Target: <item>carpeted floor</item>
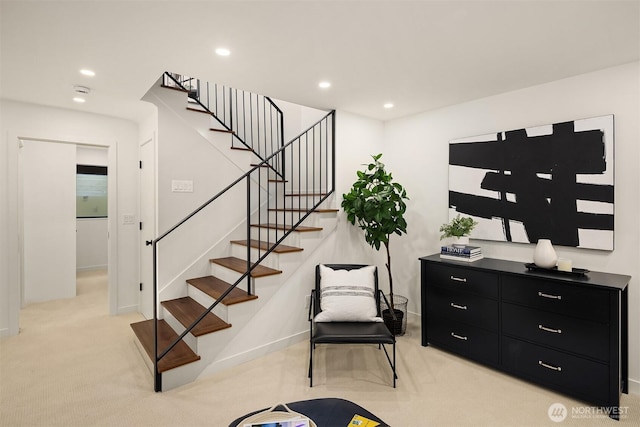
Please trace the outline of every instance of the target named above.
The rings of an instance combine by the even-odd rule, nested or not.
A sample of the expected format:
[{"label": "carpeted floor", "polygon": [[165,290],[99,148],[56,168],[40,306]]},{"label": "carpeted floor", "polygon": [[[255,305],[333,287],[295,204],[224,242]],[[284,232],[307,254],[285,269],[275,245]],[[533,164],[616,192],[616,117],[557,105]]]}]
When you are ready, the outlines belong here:
[{"label": "carpeted floor", "polygon": [[[622,395],[623,417],[619,423],[597,412],[596,408],[435,349],[421,347],[419,324],[412,318],[405,336],[399,338],[398,351],[399,380],[397,389],[391,388],[391,376],[383,353],[374,346],[319,346],[316,355],[315,386],[309,389],[307,377],[308,345],[304,342],[165,393],[154,393],[152,379],[135,344],[129,324],[142,319],[140,315],[132,314],[113,317],[107,314],[106,275],[102,272],[85,272],[78,275],[78,297],[71,299],[29,305],[21,311],[21,334],[0,340],[0,426],[206,426],[223,427],[242,414],[278,403],[321,397],[337,397],[350,400],[366,408],[393,426],[540,426],[549,425],[621,427],[640,424],[640,395]],[[559,424],[548,417],[549,407],[559,402],[567,408],[567,418]]]}]

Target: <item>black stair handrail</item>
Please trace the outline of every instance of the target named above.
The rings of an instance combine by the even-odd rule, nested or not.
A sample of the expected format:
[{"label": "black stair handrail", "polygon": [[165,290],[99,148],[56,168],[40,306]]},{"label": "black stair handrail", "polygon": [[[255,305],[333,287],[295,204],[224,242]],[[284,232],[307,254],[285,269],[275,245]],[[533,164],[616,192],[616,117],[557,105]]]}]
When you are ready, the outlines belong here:
[{"label": "black stair handrail", "polygon": [[163,76],[163,84],[172,87],[171,83],[186,92],[190,100],[196,103],[204,110],[212,115],[215,120],[233,135],[233,141],[238,141],[246,148],[250,148],[261,161],[271,158],[269,166],[279,173],[284,167],[282,159],[270,155],[284,146],[284,119],[283,112],[270,97],[214,83],[204,82],[196,78],[169,72],[165,72]]},{"label": "black stair handrail", "polygon": [[[255,268],[321,204],[335,191],[335,111],[333,110],[292,140],[270,155],[205,202],[165,232],[146,244],[153,246],[153,298],[154,320],[154,391],[162,391],[161,376],[158,369],[158,363],[170,351],[231,292],[246,278],[248,294],[252,295],[251,284],[251,274]],[[246,214],[247,234],[247,268],[245,272],[165,349],[159,353],[158,348],[158,313],[157,252],[159,243],[220,197],[243,181],[247,184]],[[258,189],[257,194],[258,220],[257,227],[262,227],[261,208],[282,210],[290,219],[290,225],[286,226],[284,219],[280,225],[276,218],[275,229],[275,238],[258,239],[259,248],[263,241],[267,249],[262,253],[260,248],[255,262],[251,261],[251,189],[252,181]],[[274,194],[269,191],[269,183],[263,185],[260,170],[266,166],[271,171],[275,171],[270,162],[281,157],[281,166],[287,164],[291,169],[292,184],[289,185],[289,196],[296,194],[306,194],[304,208],[300,196],[297,210],[292,207],[289,211],[278,207],[278,185]],[[277,173],[278,181],[282,183],[287,175],[283,169]],[[267,195],[262,197],[263,188],[267,188]],[[288,154],[290,161],[285,163]],[[258,177],[252,179],[254,172]],[[275,199],[275,208],[271,207]],[[301,174],[304,168],[306,175]],[[279,233],[281,227],[283,232]]]}]

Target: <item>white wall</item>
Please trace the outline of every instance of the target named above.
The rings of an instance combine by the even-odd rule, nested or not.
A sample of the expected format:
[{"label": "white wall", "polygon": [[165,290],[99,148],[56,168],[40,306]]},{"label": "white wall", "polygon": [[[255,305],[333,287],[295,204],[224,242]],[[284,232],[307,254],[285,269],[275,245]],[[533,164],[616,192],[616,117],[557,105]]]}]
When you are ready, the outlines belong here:
[{"label": "white wall", "polygon": [[107,166],[108,162],[108,156],[107,149],[102,147],[84,146],[77,146],[76,151],[76,158],[77,164],[86,165],[103,166]]},{"label": "white wall", "polygon": [[138,205],[137,183],[138,177],[137,161],[138,157],[138,126],[134,122],[110,117],[11,101],[1,100],[0,105],[2,120],[0,124],[1,145],[0,154],[0,169],[4,176],[0,188],[3,196],[0,202],[0,218],[2,222],[0,229],[0,271],[0,334],[16,334],[18,326],[18,309],[15,297],[19,280],[18,235],[17,187],[18,183],[17,154],[17,137],[66,140],[84,144],[112,146],[111,153],[117,161],[117,175],[114,180],[117,186],[117,199],[114,204],[117,214],[116,229],[110,232],[117,244],[112,253],[117,254],[116,293],[113,297],[115,312],[119,313],[136,310],[138,306],[138,267],[137,242],[138,228],[134,225],[122,225],[124,213],[137,215]]},{"label": "white wall", "polygon": [[276,99],[272,99],[273,101],[283,113],[283,118],[284,126],[283,133],[285,143],[298,136],[302,132],[306,130],[311,126],[324,117],[330,111],[319,110],[314,108],[303,106],[285,101]]},{"label": "white wall", "polygon": [[107,268],[108,260],[108,218],[80,218],[76,220],[76,270],[89,270],[103,268]]},{"label": "white wall", "polygon": [[[447,175],[448,155],[448,141],[457,138],[611,114],[615,115],[615,249],[611,252],[560,247],[556,248],[558,255],[573,259],[574,266],[593,270],[632,275],[629,287],[629,303],[630,375],[635,393],[640,393],[640,278],[639,248],[640,173],[638,168],[640,157],[640,63],[625,65],[470,102],[385,123],[384,142],[387,164],[397,181],[405,185],[410,198],[407,215],[408,236],[394,239],[393,257],[395,264],[394,284],[400,292],[410,297],[409,311],[419,312],[419,257],[440,251],[439,226],[447,221],[448,191]],[[485,256],[525,262],[531,261],[535,245],[476,241],[471,241],[482,246]]]},{"label": "white wall", "polygon": [[[76,220],[76,270],[87,270],[99,268],[106,268],[108,261],[108,222],[107,218],[82,218]],[[85,165],[108,166],[108,153],[106,148],[78,146],[76,160],[77,164]]]}]

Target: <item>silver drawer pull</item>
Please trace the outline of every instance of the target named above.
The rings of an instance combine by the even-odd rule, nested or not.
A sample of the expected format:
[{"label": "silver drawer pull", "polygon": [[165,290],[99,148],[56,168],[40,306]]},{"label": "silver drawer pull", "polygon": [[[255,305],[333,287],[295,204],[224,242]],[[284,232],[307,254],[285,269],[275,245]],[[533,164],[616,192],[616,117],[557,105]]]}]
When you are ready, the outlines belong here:
[{"label": "silver drawer pull", "polygon": [[452,332],[451,335],[453,337],[457,339],[467,341],[468,338],[465,336],[458,335]]},{"label": "silver drawer pull", "polygon": [[450,276],[450,279],[454,281],[462,282],[466,283],[467,281],[467,279],[465,278],[459,278],[454,276]]},{"label": "silver drawer pull", "polygon": [[542,330],[548,332],[560,334],[562,333],[561,329],[556,329],[548,328],[544,326],[541,324],[538,325],[538,326],[540,330]]},{"label": "silver drawer pull", "polygon": [[555,299],[560,300],[562,299],[561,295],[553,295],[544,293],[539,291],[538,294],[538,296],[551,299]]},{"label": "silver drawer pull", "polygon": [[547,364],[540,360],[538,361],[539,365],[545,367],[545,368],[560,372],[563,369],[559,366],[554,366]]},{"label": "silver drawer pull", "polygon": [[451,304],[450,302],[450,306],[457,309],[463,310],[467,310],[467,306],[465,305],[459,305],[452,302]]}]

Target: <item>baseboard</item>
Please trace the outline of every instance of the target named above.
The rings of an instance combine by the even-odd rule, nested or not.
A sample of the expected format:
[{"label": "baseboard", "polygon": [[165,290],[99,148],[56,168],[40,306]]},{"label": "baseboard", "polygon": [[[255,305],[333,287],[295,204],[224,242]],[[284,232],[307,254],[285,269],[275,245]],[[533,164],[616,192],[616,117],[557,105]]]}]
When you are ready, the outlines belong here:
[{"label": "baseboard", "polygon": [[78,272],[83,271],[102,270],[108,269],[108,265],[106,264],[104,265],[87,266],[83,267],[76,267],[76,271]]},{"label": "baseboard", "polygon": [[117,311],[117,315],[139,312],[139,306],[137,305],[129,305],[131,306],[118,307]]},{"label": "baseboard", "polygon": [[10,336],[9,329],[7,328],[3,328],[1,329],[0,330],[0,337],[5,338],[3,337],[8,337]]}]

